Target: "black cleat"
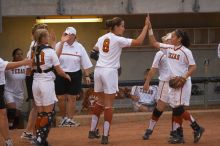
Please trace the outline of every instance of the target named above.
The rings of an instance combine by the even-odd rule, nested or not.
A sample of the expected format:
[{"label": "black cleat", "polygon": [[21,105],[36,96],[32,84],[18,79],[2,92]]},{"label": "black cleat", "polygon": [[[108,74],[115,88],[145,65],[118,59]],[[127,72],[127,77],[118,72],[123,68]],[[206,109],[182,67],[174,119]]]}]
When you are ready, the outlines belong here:
[{"label": "black cleat", "polygon": [[47,140],[44,145],[45,146],[51,146],[48,142]]},{"label": "black cleat", "polygon": [[44,145],[40,143],[36,140],[38,139],[33,139],[31,143],[35,146],[42,146]]},{"label": "black cleat", "polygon": [[173,138],[175,132],[174,131],[170,131],[170,136],[168,142]]},{"label": "black cleat", "polygon": [[102,144],[108,144],[108,136],[102,136],[101,143]]},{"label": "black cleat", "polygon": [[203,127],[198,128],[200,129],[194,131],[194,143],[198,143],[203,134],[205,130]]},{"label": "black cleat", "polygon": [[93,139],[98,138],[96,139],[100,138],[99,131],[99,129],[98,129],[94,131],[89,131],[88,139],[89,137],[89,139]]},{"label": "black cleat", "polygon": [[168,142],[171,144],[181,144],[185,143],[183,135],[181,135],[177,132],[179,131],[173,131],[172,134],[172,138],[171,136]]},{"label": "black cleat", "polygon": [[143,140],[148,140],[153,131],[149,129],[147,129],[143,137]]},{"label": "black cleat", "polygon": [[52,146],[46,141],[43,143],[44,142],[40,143],[36,140],[38,139],[33,139],[31,143],[35,146]]}]

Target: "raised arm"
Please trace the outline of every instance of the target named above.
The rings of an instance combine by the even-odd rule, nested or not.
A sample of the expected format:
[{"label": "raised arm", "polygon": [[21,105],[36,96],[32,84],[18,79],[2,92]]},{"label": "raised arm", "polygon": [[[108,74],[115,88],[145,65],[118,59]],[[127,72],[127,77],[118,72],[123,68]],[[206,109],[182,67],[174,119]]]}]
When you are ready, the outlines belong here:
[{"label": "raised arm", "polygon": [[145,24],[145,25],[142,30],[142,31],[139,36],[135,39],[132,40],[131,46],[138,46],[142,44],[146,36],[147,30],[148,32],[149,21],[148,17],[146,17]]},{"label": "raised arm", "polygon": [[151,22],[149,22],[149,31],[148,29],[149,41],[150,45],[155,48],[158,49],[160,48],[160,43],[158,42],[157,41],[155,37],[152,29]]},{"label": "raised arm", "polygon": [[57,47],[58,48],[54,48],[56,49],[56,53],[59,58],[60,56],[61,55],[64,43],[70,39],[70,36],[69,35],[65,35],[63,34],[61,38],[61,40]]}]

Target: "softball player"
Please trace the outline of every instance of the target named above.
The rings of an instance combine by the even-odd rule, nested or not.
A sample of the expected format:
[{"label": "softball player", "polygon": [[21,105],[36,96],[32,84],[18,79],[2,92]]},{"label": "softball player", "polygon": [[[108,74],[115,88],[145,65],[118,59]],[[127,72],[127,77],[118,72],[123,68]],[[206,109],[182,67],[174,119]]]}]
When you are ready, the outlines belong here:
[{"label": "softball player", "polygon": [[[20,113],[22,109],[24,97],[24,89],[23,84],[25,80],[26,72],[26,66],[23,66],[10,70],[5,71],[6,82],[5,86],[5,90],[4,94],[5,100],[7,104],[7,112],[9,123],[9,128],[12,129],[17,128],[17,127],[19,124],[19,119]],[[12,54],[13,58],[13,62],[15,62],[23,60],[23,53],[21,49],[17,48],[16,50],[15,48]]]},{"label": "softball player", "polygon": [[[37,118],[37,111],[36,106],[34,100],[32,100],[32,108],[29,114],[29,116],[27,126],[24,132],[22,133],[21,138],[29,140],[33,140],[35,132],[35,122]],[[25,82],[26,80],[26,85],[27,89],[28,97],[27,101],[30,101],[28,100],[33,99],[32,87],[33,79],[33,72],[32,72],[30,67],[28,67],[26,73],[26,77]],[[34,37],[34,33],[35,33],[37,29],[44,29],[48,30],[48,26],[45,24],[35,24],[32,29],[32,37]],[[31,59],[31,55],[34,49],[32,48],[36,47],[37,43],[33,40],[31,43],[29,50],[27,54],[27,58]]]},{"label": "softball player", "polygon": [[[143,112],[152,111],[153,107],[154,108],[156,101],[156,97],[158,90],[158,86],[154,85],[153,86],[149,86],[148,90],[144,90],[144,87],[142,86],[133,86],[130,94],[133,101],[134,112],[135,111],[141,111]],[[145,82],[146,80],[146,79],[150,70],[151,69],[146,69],[144,77]]]},{"label": "softball player", "polygon": [[0,117],[1,115],[0,122],[0,127],[1,133],[5,141],[6,146],[13,146],[13,143],[11,139],[10,139],[8,126],[8,122],[7,118],[5,102],[4,98],[4,94],[5,78],[5,70],[9,70],[12,69],[17,68],[24,65],[31,65],[31,60],[28,60],[26,59],[22,61],[15,62],[11,62],[3,61],[0,57]]},{"label": "softball player", "polygon": [[61,119],[60,124],[59,126],[72,127],[72,126],[76,127],[80,125],[80,123],[76,122],[73,118],[74,112],[75,114],[76,99],[78,94],[80,94],[82,81],[82,73],[81,69],[83,69],[85,74],[85,79],[87,84],[90,84],[89,70],[92,66],[92,64],[89,58],[85,49],[76,39],[76,37],[77,33],[75,28],[71,27],[67,27],[64,33],[63,34],[61,41],[57,43],[56,47],[56,51],[58,56],[61,63],[61,67],[66,73],[70,75],[72,81],[70,82],[69,82],[62,77],[58,76],[57,77],[55,83],[56,94],[57,94],[59,101],[59,105],[60,113],[63,118]]},{"label": "softball player", "polygon": [[[148,140],[153,131],[154,128],[157,122],[165,109],[166,106],[169,102],[168,96],[169,82],[169,68],[168,68],[166,55],[161,51],[158,51],[155,56],[154,59],[151,69],[152,70],[150,70],[144,85],[144,89],[147,91],[149,89],[149,85],[151,80],[158,70],[159,72],[159,87],[157,97],[157,105],[154,109],[152,115],[152,116],[149,122],[149,125],[143,137],[144,140]],[[166,36],[162,37],[163,42],[169,44],[170,42],[171,37],[171,33],[168,33]]]},{"label": "softball player", "polygon": [[173,88],[169,88],[168,94],[169,102],[170,105],[173,109],[173,118],[175,127],[174,128],[175,131],[173,137],[170,142],[175,144],[176,143],[184,143],[183,132],[181,131],[183,131],[181,127],[182,123],[182,118],[191,122],[191,126],[194,131],[194,143],[197,143],[201,137],[204,131],[204,128],[199,126],[198,124],[189,112],[184,109],[184,106],[189,106],[191,93],[191,76],[194,72],[196,70],[196,66],[192,53],[187,47],[189,47],[190,43],[189,37],[188,37],[187,33],[181,30],[177,29],[176,30],[172,32],[171,41],[172,45],[159,43],[155,40],[152,29],[150,24],[149,35],[149,39],[151,44],[156,48],[161,48],[161,50],[167,57],[167,63],[169,70],[170,79],[171,79],[178,76],[184,77],[186,81],[182,88],[175,89]]},{"label": "softball player", "polygon": [[36,104],[38,113],[36,123],[36,139],[33,141],[35,145],[40,146],[47,146],[49,145],[47,141],[47,139],[51,124],[55,115],[54,107],[56,102],[58,101],[56,97],[55,90],[54,82],[55,78],[55,74],[53,72],[54,68],[56,70],[57,74],[71,81],[70,77],[61,69],[58,57],[56,54],[55,50],[48,46],[49,38],[49,32],[45,29],[38,29],[34,34],[34,40],[36,41],[37,45],[32,53],[32,58],[34,58],[33,64],[34,78],[32,87],[34,99]]},{"label": "softball player", "polygon": [[130,39],[122,37],[121,36],[125,30],[124,25],[124,21],[118,17],[114,18],[106,21],[106,26],[110,32],[100,37],[95,45],[94,50],[99,51],[99,57],[95,67],[94,76],[94,89],[97,94],[99,98],[95,105],[93,112],[91,124],[91,128],[89,132],[89,138],[91,139],[100,137],[96,130],[100,115],[104,110],[104,126],[102,139],[101,144],[108,144],[108,137],[111,123],[113,115],[112,105],[117,91],[118,91],[118,74],[117,70],[120,66],[120,57],[122,49],[126,47],[133,46],[141,45],[146,35],[148,27],[148,20],[146,17],[145,25],[141,33],[137,39]]}]

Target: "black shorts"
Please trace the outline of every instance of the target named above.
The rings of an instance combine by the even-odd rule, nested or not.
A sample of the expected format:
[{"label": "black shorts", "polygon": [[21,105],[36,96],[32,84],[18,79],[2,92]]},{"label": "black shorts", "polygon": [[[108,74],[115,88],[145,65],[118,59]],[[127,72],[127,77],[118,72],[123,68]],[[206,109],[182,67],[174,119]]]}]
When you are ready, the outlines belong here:
[{"label": "black shorts", "polygon": [[0,85],[0,109],[5,109],[6,107],[4,97],[4,85]]},{"label": "black shorts", "polygon": [[32,85],[33,83],[33,75],[29,76],[26,76],[25,82],[26,82],[27,91],[28,97],[26,101],[30,101],[28,100],[33,99]]},{"label": "black shorts", "polygon": [[72,95],[76,95],[80,94],[82,83],[82,71],[80,70],[76,72],[66,72],[71,78],[71,82],[70,82],[66,79],[56,74],[55,87],[56,95],[62,95],[67,94]]}]

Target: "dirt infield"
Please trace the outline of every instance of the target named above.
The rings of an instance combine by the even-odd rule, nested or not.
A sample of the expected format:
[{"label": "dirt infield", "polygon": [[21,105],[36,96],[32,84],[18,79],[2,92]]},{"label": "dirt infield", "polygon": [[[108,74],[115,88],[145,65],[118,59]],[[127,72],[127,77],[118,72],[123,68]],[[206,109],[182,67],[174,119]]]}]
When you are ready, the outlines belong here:
[{"label": "dirt infield", "polygon": [[[109,146],[165,146],[172,145],[167,143],[168,138],[171,124],[170,120],[171,116],[170,114],[166,114],[162,116],[158,123],[150,140],[146,141],[142,141],[142,136],[147,126],[150,117],[149,113],[146,117],[146,121],[140,121],[124,123],[113,123],[110,134],[110,142]],[[184,122],[184,134],[186,143],[183,145],[190,146],[220,146],[220,110],[210,110],[208,111],[202,111],[193,113],[194,116],[203,127],[205,127],[205,133],[202,138],[198,144],[193,144],[193,134],[188,122]],[[99,140],[90,140],[87,138],[89,126],[81,126],[76,128],[53,128],[49,136],[49,141],[52,146],[94,146],[101,145]],[[20,139],[20,137],[22,130],[16,130],[10,132],[14,140],[15,146],[32,146],[27,142]],[[0,146],[4,146],[2,138],[0,140]]]}]

